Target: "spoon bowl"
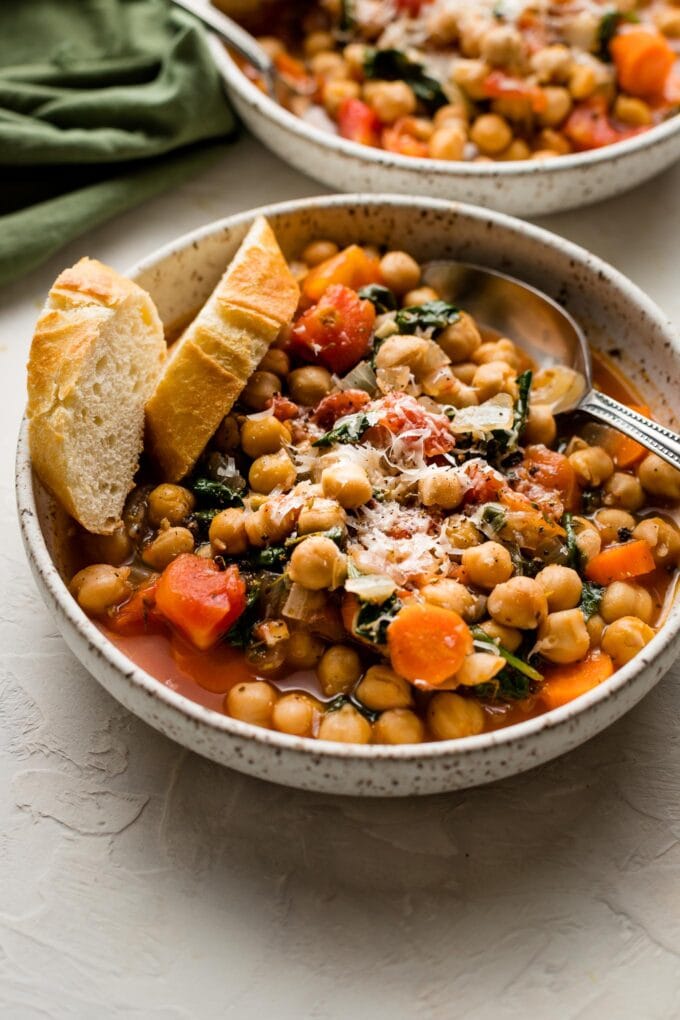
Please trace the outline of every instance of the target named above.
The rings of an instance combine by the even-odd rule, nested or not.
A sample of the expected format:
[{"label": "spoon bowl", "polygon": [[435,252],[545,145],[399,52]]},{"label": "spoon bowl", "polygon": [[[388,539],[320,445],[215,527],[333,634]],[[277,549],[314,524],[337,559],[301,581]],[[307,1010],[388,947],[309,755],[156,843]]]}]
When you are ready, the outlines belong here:
[{"label": "spoon bowl", "polygon": [[552,409],[559,413],[579,410],[621,431],[680,470],[680,435],[668,428],[650,420],[629,407],[594,389],[590,349],[586,335],[575,319],[554,300],[539,290],[503,273],[467,263],[449,260],[428,262],[423,275],[425,283],[433,287],[444,300],[458,304],[486,326],[514,341],[542,368],[551,368],[564,385],[563,397]]}]

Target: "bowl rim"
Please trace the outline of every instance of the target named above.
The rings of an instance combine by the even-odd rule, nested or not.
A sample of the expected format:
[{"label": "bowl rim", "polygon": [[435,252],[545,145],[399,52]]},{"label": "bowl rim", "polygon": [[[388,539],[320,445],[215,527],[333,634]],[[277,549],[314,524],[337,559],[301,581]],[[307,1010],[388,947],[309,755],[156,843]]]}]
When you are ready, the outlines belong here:
[{"label": "bowl rim", "polygon": [[555,159],[479,162],[441,160],[403,155],[375,147],[362,145],[321,129],[290,112],[257,87],[242,71],[216,35],[210,34],[213,54],[230,87],[236,91],[245,103],[286,130],[310,142],[388,170],[397,169],[413,172],[433,174],[438,177],[491,178],[498,176],[513,178],[528,178],[536,176],[553,176],[574,169],[587,168],[618,160],[664,143],[680,131],[680,112],[639,134],[600,148],[561,155]]},{"label": "bowl rim", "polygon": [[[640,654],[597,687],[561,707],[501,729],[457,739],[403,745],[343,744],[307,737],[298,737],[246,723],[205,707],[163,684],[121,652],[82,611],[66,586],[49,552],[38,516],[28,438],[28,424],[25,414],[21,420],[15,463],[16,500],[21,531],[28,559],[51,599],[53,611],[65,619],[70,629],[115,671],[128,688],[137,688],[177,716],[210,730],[275,748],[278,753],[295,752],[304,757],[410,762],[441,757],[461,758],[508,745],[520,744],[546,731],[568,728],[577,717],[613,696],[651,665],[680,633],[680,598],[675,600],[660,631]],[[251,222],[257,216],[305,213],[312,208],[323,209],[362,205],[415,207],[439,210],[508,229],[557,250],[580,263],[591,274],[629,291],[631,297],[670,339],[669,349],[680,364],[680,339],[672,323],[651,299],[621,272],[587,250],[547,230],[509,215],[464,203],[405,195],[344,193],[271,204],[212,221],[156,249],[124,272],[132,278],[164,261],[168,256],[197,244],[202,239]]]}]

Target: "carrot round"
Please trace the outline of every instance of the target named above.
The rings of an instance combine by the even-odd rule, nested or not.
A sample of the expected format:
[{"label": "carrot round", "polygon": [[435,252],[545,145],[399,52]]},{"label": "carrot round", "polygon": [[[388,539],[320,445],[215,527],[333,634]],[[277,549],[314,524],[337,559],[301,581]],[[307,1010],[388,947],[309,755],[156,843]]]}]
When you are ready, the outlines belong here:
[{"label": "carrot round", "polygon": [[[604,444],[607,451],[614,461],[616,466],[623,469],[630,468],[645,456],[647,452],[643,446],[626,435],[612,430],[611,438]],[[651,412],[648,406],[630,404],[631,409],[648,418],[652,418]]]},{"label": "carrot round", "polygon": [[613,674],[614,670],[612,659],[604,652],[595,650],[580,662],[565,665],[550,667],[544,672],[544,683],[539,698],[548,710],[564,705],[597,686]]},{"label": "carrot round", "polygon": [[473,640],[469,628],[457,612],[436,606],[412,603],[404,606],[389,626],[387,633],[388,647],[392,664],[396,671],[410,681],[420,680],[434,686],[440,685],[460,669],[467,654],[473,650]]},{"label": "carrot round", "polygon": [[667,40],[661,33],[643,28],[635,28],[617,34],[610,44],[610,50],[616,69],[620,87],[631,95],[650,98],[662,96],[666,82],[676,60],[675,52]]},{"label": "carrot round", "polygon": [[642,539],[608,547],[588,561],[585,572],[588,580],[605,586],[615,581],[620,581],[648,574],[656,568],[649,544]]},{"label": "carrot round", "polygon": [[379,262],[358,245],[352,245],[311,269],[304,279],[302,286],[304,296],[311,302],[318,302],[330,285],[340,284],[355,290],[370,284],[380,283],[382,279]]}]

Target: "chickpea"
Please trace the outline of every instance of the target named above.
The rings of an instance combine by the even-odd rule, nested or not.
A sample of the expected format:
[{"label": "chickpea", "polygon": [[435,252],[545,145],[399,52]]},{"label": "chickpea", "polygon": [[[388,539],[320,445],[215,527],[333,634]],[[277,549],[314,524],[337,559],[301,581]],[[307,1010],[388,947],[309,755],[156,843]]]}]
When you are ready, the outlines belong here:
[{"label": "chickpea", "polygon": [[228,508],[217,514],[211,521],[209,531],[210,547],[215,555],[226,553],[230,555],[238,556],[244,554],[248,547],[248,539],[245,526],[246,514],[242,508]]},{"label": "chickpea", "polygon": [[189,490],[178,485],[165,483],[158,486],[152,490],[149,496],[148,507],[149,522],[157,528],[165,518],[172,525],[180,524],[191,512],[195,506],[195,498]]},{"label": "chickpea", "polygon": [[606,623],[612,623],[616,620],[628,616],[634,616],[640,619],[645,623],[650,623],[653,612],[653,602],[651,594],[641,585],[628,581],[615,581],[608,585],[603,595],[600,606],[600,613]]},{"label": "chickpea", "polygon": [[522,139],[514,139],[507,148],[502,151],[496,158],[503,161],[516,161],[528,159],[531,155],[531,151],[526,142]]},{"label": "chickpea", "polygon": [[226,696],[225,705],[227,711],[231,717],[241,721],[267,728],[271,726],[273,712],[278,698],[278,694],[274,687],[265,681],[252,681],[240,683],[231,688]]},{"label": "chickpea", "polygon": [[286,663],[294,670],[310,670],[316,667],[324,651],[324,643],[320,638],[306,631],[300,630],[291,632],[286,645]]},{"label": "chickpea", "polygon": [[569,462],[574,470],[579,481],[583,485],[593,487],[599,487],[612,476],[614,469],[614,464],[611,457],[601,446],[588,446],[569,455]]},{"label": "chickpea", "polygon": [[574,62],[570,48],[560,43],[542,48],[532,55],[530,63],[540,82],[558,81],[563,82],[569,80],[574,67]]},{"label": "chickpea", "polygon": [[470,99],[476,102],[487,99],[485,82],[491,69],[486,62],[474,59],[462,59],[455,62],[452,74],[453,82],[460,87]]},{"label": "chickpea", "polygon": [[548,608],[551,613],[576,607],[580,601],[582,592],[582,580],[574,569],[556,564],[550,564],[536,574],[536,580],[545,592],[548,603]]},{"label": "chickpea", "polygon": [[353,75],[357,77],[363,77],[365,61],[367,52],[367,47],[361,43],[350,43],[343,49],[343,57]]},{"label": "chickpea", "polygon": [[466,620],[470,621],[475,611],[478,600],[468,588],[460,582],[450,578],[442,578],[433,581],[420,589],[420,593],[427,602],[456,612]]},{"label": "chickpea", "polygon": [[533,404],[530,408],[524,434],[524,441],[529,444],[542,444],[546,446],[552,446],[556,438],[557,430],[555,418],[549,405]]},{"label": "chickpea", "polygon": [[605,622],[600,614],[595,614],[586,621],[586,626],[589,636],[591,649],[601,646],[601,641],[605,626]]},{"label": "chickpea", "polygon": [[290,434],[283,423],[273,416],[260,419],[254,419],[246,418],[241,429],[241,445],[243,450],[249,457],[257,458],[267,454],[274,454],[279,452],[284,444],[290,440]]},{"label": "chickpea", "polygon": [[543,160],[557,158],[560,154],[560,152],[549,149],[538,149],[531,153],[531,160]]},{"label": "chickpea", "polygon": [[634,512],[640,509],[646,501],[641,481],[633,475],[624,472],[616,471],[607,481],[604,486],[603,503],[607,506],[613,506]]},{"label": "chickpea", "polygon": [[651,641],[655,632],[650,626],[635,616],[629,616],[620,618],[607,626],[604,632],[601,643],[603,651],[611,657],[616,668],[620,668],[628,662]]},{"label": "chickpea", "polygon": [[250,408],[257,411],[264,410],[272,398],[281,392],[281,381],[278,376],[270,372],[256,370],[250,377],[241,395],[241,400]]},{"label": "chickpea", "polygon": [[240,435],[237,419],[232,415],[228,415],[222,421],[215,435],[214,440],[215,445],[220,452],[229,453],[235,452],[240,447]]},{"label": "chickpea", "polygon": [[481,733],[484,727],[484,714],[483,710],[477,701],[462,697],[454,692],[440,692],[433,695],[429,703],[427,711],[427,723],[435,739],[441,740],[456,739]]},{"label": "chickpea", "polygon": [[290,369],[290,360],[285,350],[275,347],[270,347],[261,360],[258,366],[258,370],[268,372],[276,375],[280,378],[286,378]]},{"label": "chickpea", "polygon": [[258,36],[257,40],[259,44],[272,59],[280,55],[285,52],[285,48],[281,40],[273,36]]},{"label": "chickpea", "polygon": [[106,564],[96,564],[84,568],[75,574],[71,581],[69,589],[83,611],[90,615],[103,615],[107,610],[124,601],[132,594],[132,588],[128,580],[130,572],[130,567],[116,567]]},{"label": "chickpea", "polygon": [[345,79],[333,79],[325,81],[323,86],[322,93],[323,106],[331,118],[335,118],[344,102],[349,99],[359,99],[361,92],[361,87],[359,83],[353,80]]},{"label": "chickpea", "polygon": [[398,296],[402,295],[418,287],[421,277],[421,269],[418,263],[409,255],[402,251],[395,250],[385,253],[380,262],[380,268],[384,284]]},{"label": "chickpea", "polygon": [[473,362],[468,361],[453,365],[451,370],[457,379],[465,385],[471,386],[473,378],[478,366]]},{"label": "chickpea", "polygon": [[336,528],[344,529],[346,525],[346,515],[342,507],[334,500],[319,497],[315,497],[308,506],[304,507],[300,512],[297,524],[297,530],[299,534],[308,534],[313,532],[326,531]]},{"label": "chickpea", "polygon": [[248,478],[251,488],[257,493],[270,494],[276,487],[286,492],[295,484],[296,476],[295,468],[284,449],[275,454],[265,454],[254,460],[250,468]]},{"label": "chickpea", "polygon": [[523,638],[521,631],[513,628],[502,625],[493,620],[487,620],[480,625],[481,629],[490,637],[494,640],[499,642],[506,649],[511,652],[515,652],[522,642]]},{"label": "chickpea", "polygon": [[312,536],[305,539],[294,548],[288,567],[288,573],[291,580],[300,584],[309,590],[333,589],[342,584],[346,576],[346,558],[331,539],[323,536]]},{"label": "chickpea", "polygon": [[496,114],[491,113],[478,116],[471,126],[470,133],[470,138],[478,148],[483,155],[495,155],[508,147],[512,140],[512,131],[507,121],[503,118]]},{"label": "chickpea", "polygon": [[564,664],[578,661],[586,655],[590,646],[590,638],[583,614],[579,609],[572,608],[549,614],[539,627],[537,649],[550,662]]},{"label": "chickpea", "polygon": [[525,42],[520,32],[511,25],[496,25],[487,32],[482,40],[481,55],[490,65],[497,67],[509,67],[522,62],[525,54]]},{"label": "chickpea", "polygon": [[507,362],[513,369],[517,370],[520,362],[518,350],[513,342],[506,338],[502,338],[497,341],[482,343],[472,355],[473,360],[479,365],[497,361]]},{"label": "chickpea", "polygon": [[[439,333],[436,341],[453,362],[462,362],[471,359],[482,343],[481,335],[473,318],[467,312],[461,312],[458,319]],[[471,380],[463,380],[469,383]]]},{"label": "chickpea", "polygon": [[365,744],[370,742],[372,732],[370,723],[351,705],[344,705],[340,709],[325,713],[320,723],[318,735],[318,739],[342,743]]},{"label": "chickpea", "polygon": [[462,501],[465,491],[455,468],[433,472],[418,481],[418,491],[420,500],[424,506],[438,506],[444,509],[456,509]]},{"label": "chickpea", "polygon": [[481,533],[475,526],[470,519],[461,514],[457,514],[449,518],[446,522],[446,533],[447,537],[453,546],[458,549],[465,549],[479,544],[483,539]]},{"label": "chickpea", "polygon": [[578,100],[586,99],[593,95],[598,86],[598,77],[595,68],[589,64],[575,64],[570,74],[568,84],[569,91],[573,99]]},{"label": "chickpea", "polygon": [[561,123],[565,120],[572,108],[572,98],[568,89],[560,86],[547,86],[542,89],[543,96],[545,101],[545,109],[538,114],[538,120],[543,126],[554,127]]},{"label": "chickpea", "polygon": [[278,500],[273,500],[267,500],[255,510],[246,516],[244,524],[247,537],[251,545],[261,548],[269,543],[279,542],[291,534],[295,526],[296,507],[282,508],[278,505]]},{"label": "chickpea", "polygon": [[290,397],[296,402],[305,406],[314,406],[332,389],[332,375],[325,369],[319,366],[305,366],[291,371],[287,380]]},{"label": "chickpea", "polygon": [[373,728],[373,740],[375,744],[392,745],[421,743],[425,738],[425,731],[423,723],[414,712],[406,708],[388,709],[380,715]]},{"label": "chickpea", "polygon": [[110,535],[97,535],[90,533],[84,533],[85,545],[89,558],[107,564],[119,566],[131,555],[133,547],[124,525],[120,523]]},{"label": "chickpea", "polygon": [[645,519],[635,526],[633,533],[635,538],[645,540],[651,549],[656,565],[669,568],[677,566],[680,560],[680,535],[676,527],[659,517],[652,517]]},{"label": "chickpea", "polygon": [[537,148],[554,152],[560,155],[565,155],[572,151],[572,146],[569,140],[558,130],[551,128],[543,128],[537,136]]},{"label": "chickpea", "polygon": [[458,161],[463,159],[468,138],[466,126],[458,121],[449,121],[435,130],[429,139],[428,152],[431,158],[441,160]]},{"label": "chickpea", "polygon": [[377,665],[369,668],[359,683],[355,692],[357,697],[367,708],[377,711],[384,711],[390,709],[411,707],[413,700],[411,687],[409,683],[386,665]]},{"label": "chickpea", "polygon": [[339,246],[335,242],[324,239],[311,242],[304,248],[302,255],[302,259],[311,267],[321,264],[336,255],[339,250]]},{"label": "chickpea", "polygon": [[675,501],[680,500],[680,472],[667,463],[660,457],[653,453],[649,453],[638,466],[637,472],[639,480],[643,487],[648,493],[666,500]]},{"label": "chickpea", "polygon": [[527,577],[519,576],[497,585],[488,598],[487,608],[490,615],[495,621],[506,626],[521,629],[534,629],[548,614],[548,605],[546,595],[537,581]]},{"label": "chickpea", "polygon": [[304,40],[303,47],[305,56],[312,57],[321,52],[332,51],[334,47],[335,43],[333,35],[329,32],[325,31],[313,31],[306,36]]},{"label": "chickpea", "polygon": [[349,77],[349,69],[343,58],[340,54],[330,51],[319,51],[309,61],[311,70],[313,74],[318,76],[325,80],[341,79],[345,79]]},{"label": "chickpea", "polygon": [[402,299],[402,303],[404,307],[419,306],[438,299],[438,294],[432,287],[426,286],[420,286],[407,292]]},{"label": "chickpea", "polygon": [[393,335],[384,340],[378,350],[375,361],[376,368],[393,368],[403,366],[407,367],[415,376],[420,376],[425,368],[429,367],[430,341],[423,337],[407,335]]},{"label": "chickpea", "polygon": [[433,124],[435,129],[451,123],[466,123],[468,118],[468,111],[466,102],[461,93],[458,101],[446,104],[438,109],[434,115]]},{"label": "chickpea", "polygon": [[504,546],[494,541],[488,541],[477,546],[464,550],[462,557],[462,565],[471,583],[486,590],[491,590],[497,585],[507,581],[513,573],[513,566],[510,554]]},{"label": "chickpea", "polygon": [[587,562],[600,552],[602,543],[599,532],[595,525],[590,521],[580,516],[576,516],[572,518],[576,540],[576,544],[582,556]]},{"label": "chickpea", "polygon": [[622,541],[620,532],[632,532],[635,527],[635,518],[627,512],[619,509],[608,509],[604,508],[597,511],[593,519],[599,530],[603,544],[607,545]]},{"label": "chickpea", "polygon": [[173,560],[183,553],[191,553],[194,548],[194,538],[191,532],[187,528],[178,526],[168,528],[159,532],[155,539],[142,549],[142,558],[145,563],[157,570],[162,570]]},{"label": "chickpea", "polygon": [[409,116],[415,112],[417,103],[413,89],[404,81],[370,81],[364,87],[364,96],[365,100],[383,124],[391,124],[401,118]]},{"label": "chickpea", "polygon": [[344,509],[354,509],[362,505],[372,498],[372,487],[365,471],[360,465],[350,461],[334,463],[323,470],[321,477],[321,484],[324,496],[336,500]]},{"label": "chickpea", "polygon": [[274,705],[271,721],[273,729],[296,736],[312,736],[315,722],[321,711],[311,697],[299,692],[292,692],[282,695]]},{"label": "chickpea", "polygon": [[465,686],[474,686],[491,681],[505,666],[505,659],[496,653],[476,651],[466,656],[462,666],[456,675],[458,683]]},{"label": "chickpea", "polygon": [[347,645],[335,644],[325,650],[316,668],[317,678],[325,695],[329,697],[347,693],[355,686],[361,675],[361,662],[355,649]]},{"label": "chickpea", "polygon": [[614,106],[614,116],[624,123],[636,126],[643,126],[650,125],[653,120],[652,112],[650,106],[643,100],[639,98],[630,96],[619,95],[616,100]]},{"label": "chickpea", "polygon": [[502,392],[509,392],[516,385],[514,381],[516,377],[516,373],[506,362],[494,361],[479,366],[473,378],[473,386],[477,392],[479,400],[481,403]]}]

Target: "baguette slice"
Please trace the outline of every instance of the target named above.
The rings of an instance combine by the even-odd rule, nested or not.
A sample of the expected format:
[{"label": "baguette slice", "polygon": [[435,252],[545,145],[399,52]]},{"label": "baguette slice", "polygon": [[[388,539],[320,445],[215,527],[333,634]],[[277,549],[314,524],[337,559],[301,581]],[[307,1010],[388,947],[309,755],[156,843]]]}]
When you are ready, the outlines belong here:
[{"label": "baguette slice", "polygon": [[282,326],[290,322],[299,301],[299,289],[267,221],[260,216],[252,226],[222,278],[204,306],[173,347],[160,380],[146,407],[147,448],[157,463],[164,478],[176,482],[190,471],[223,418],[231,408]]},{"label": "baguette slice", "polygon": [[92,533],[109,534],[119,523],[126,496],[131,489],[143,445],[144,405],[158,378],[166,350],[162,323],[150,296],[138,286],[98,261],[84,258],[57,277],[37,324],[28,361],[28,399],[29,437],[33,465],[42,482],[56,495],[70,514]]}]

